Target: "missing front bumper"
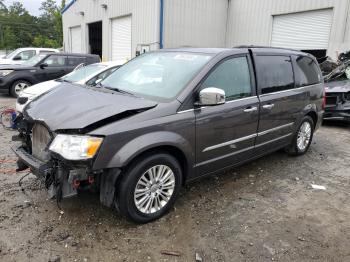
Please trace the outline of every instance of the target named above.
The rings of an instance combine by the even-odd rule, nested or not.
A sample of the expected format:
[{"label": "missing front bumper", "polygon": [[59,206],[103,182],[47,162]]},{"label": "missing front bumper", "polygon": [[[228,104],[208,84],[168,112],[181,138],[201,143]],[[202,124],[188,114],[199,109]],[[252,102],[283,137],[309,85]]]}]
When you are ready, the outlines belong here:
[{"label": "missing front bumper", "polygon": [[77,189],[97,189],[100,194],[100,200],[103,205],[111,207],[114,202],[116,191],[116,184],[118,179],[121,174],[121,169],[117,168],[102,170],[98,172],[93,172],[86,166],[70,166],[66,163],[57,159],[44,162],[36,158],[26,151],[25,147],[12,147],[12,149],[17,156],[20,163],[26,167],[29,167],[32,173],[38,177],[44,183],[50,198],[55,198],[60,201],[62,199],[71,197],[77,195]]},{"label": "missing front bumper", "polygon": [[72,183],[69,183],[69,175],[70,171],[60,165],[53,165],[52,161],[44,162],[36,158],[29,153],[22,147],[12,147],[12,149],[18,158],[18,166],[20,167],[27,166],[35,176],[37,176],[45,185],[48,191],[49,197],[52,198],[56,197],[59,201],[63,198],[68,198],[73,196],[77,194],[77,190]]}]

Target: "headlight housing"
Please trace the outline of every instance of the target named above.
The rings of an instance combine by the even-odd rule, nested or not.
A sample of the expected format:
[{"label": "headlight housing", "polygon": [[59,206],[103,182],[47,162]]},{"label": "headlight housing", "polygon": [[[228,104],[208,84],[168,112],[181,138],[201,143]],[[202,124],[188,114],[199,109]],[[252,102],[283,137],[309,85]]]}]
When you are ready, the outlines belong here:
[{"label": "headlight housing", "polygon": [[96,153],[102,143],[103,138],[99,137],[88,136],[78,135],[70,135],[58,134],[54,139],[49,148],[49,150],[56,153],[60,155],[64,158],[68,160],[80,160],[91,159]]},{"label": "headlight housing", "polygon": [[15,70],[0,70],[0,77],[2,77],[6,76],[14,71]]}]

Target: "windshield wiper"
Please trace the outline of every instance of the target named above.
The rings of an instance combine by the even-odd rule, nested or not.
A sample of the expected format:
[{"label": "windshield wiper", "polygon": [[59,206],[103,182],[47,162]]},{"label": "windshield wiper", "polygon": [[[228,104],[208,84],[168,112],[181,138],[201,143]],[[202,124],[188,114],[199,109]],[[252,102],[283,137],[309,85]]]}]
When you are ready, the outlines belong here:
[{"label": "windshield wiper", "polygon": [[56,81],[61,82],[73,83],[70,81],[65,79],[59,78],[57,79],[56,80]]},{"label": "windshield wiper", "polygon": [[120,93],[127,94],[134,96],[136,96],[136,95],[130,92],[117,88],[106,86],[100,83],[99,84],[95,86],[100,87],[110,90],[115,91]]}]

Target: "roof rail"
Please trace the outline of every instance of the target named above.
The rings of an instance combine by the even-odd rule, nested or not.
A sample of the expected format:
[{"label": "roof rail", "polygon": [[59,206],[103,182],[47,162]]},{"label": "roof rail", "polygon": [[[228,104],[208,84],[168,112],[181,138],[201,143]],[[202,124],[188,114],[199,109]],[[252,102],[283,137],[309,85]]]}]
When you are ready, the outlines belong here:
[{"label": "roof rail", "polygon": [[267,46],[250,45],[249,45],[238,45],[240,46],[235,46],[232,48],[259,48],[274,49],[275,49],[287,50],[292,51],[290,50],[300,52],[300,50],[298,50],[290,48],[277,47]]}]

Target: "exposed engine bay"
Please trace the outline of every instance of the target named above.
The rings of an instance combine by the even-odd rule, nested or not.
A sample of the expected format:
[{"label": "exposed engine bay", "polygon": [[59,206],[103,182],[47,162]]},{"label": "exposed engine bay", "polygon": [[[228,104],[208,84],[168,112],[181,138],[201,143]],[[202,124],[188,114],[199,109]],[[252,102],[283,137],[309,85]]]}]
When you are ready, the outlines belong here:
[{"label": "exposed engine bay", "polygon": [[[55,136],[43,123],[26,121],[21,114],[16,120],[18,127],[19,135],[14,136],[13,140],[22,143],[19,147],[13,148],[13,150],[19,158],[17,163],[18,167],[17,171],[23,170],[29,167],[32,173],[40,179],[47,189],[50,198],[56,198],[58,202],[64,198],[68,198],[76,195],[79,190],[88,190],[94,192],[100,192],[100,198],[102,203],[108,206],[112,206],[114,194],[114,186],[107,186],[115,184],[118,172],[104,172],[104,176],[100,176],[104,171],[92,171],[91,166],[91,160],[83,161],[67,161],[57,154],[49,151],[49,146]],[[103,185],[100,190],[101,183]]]}]

